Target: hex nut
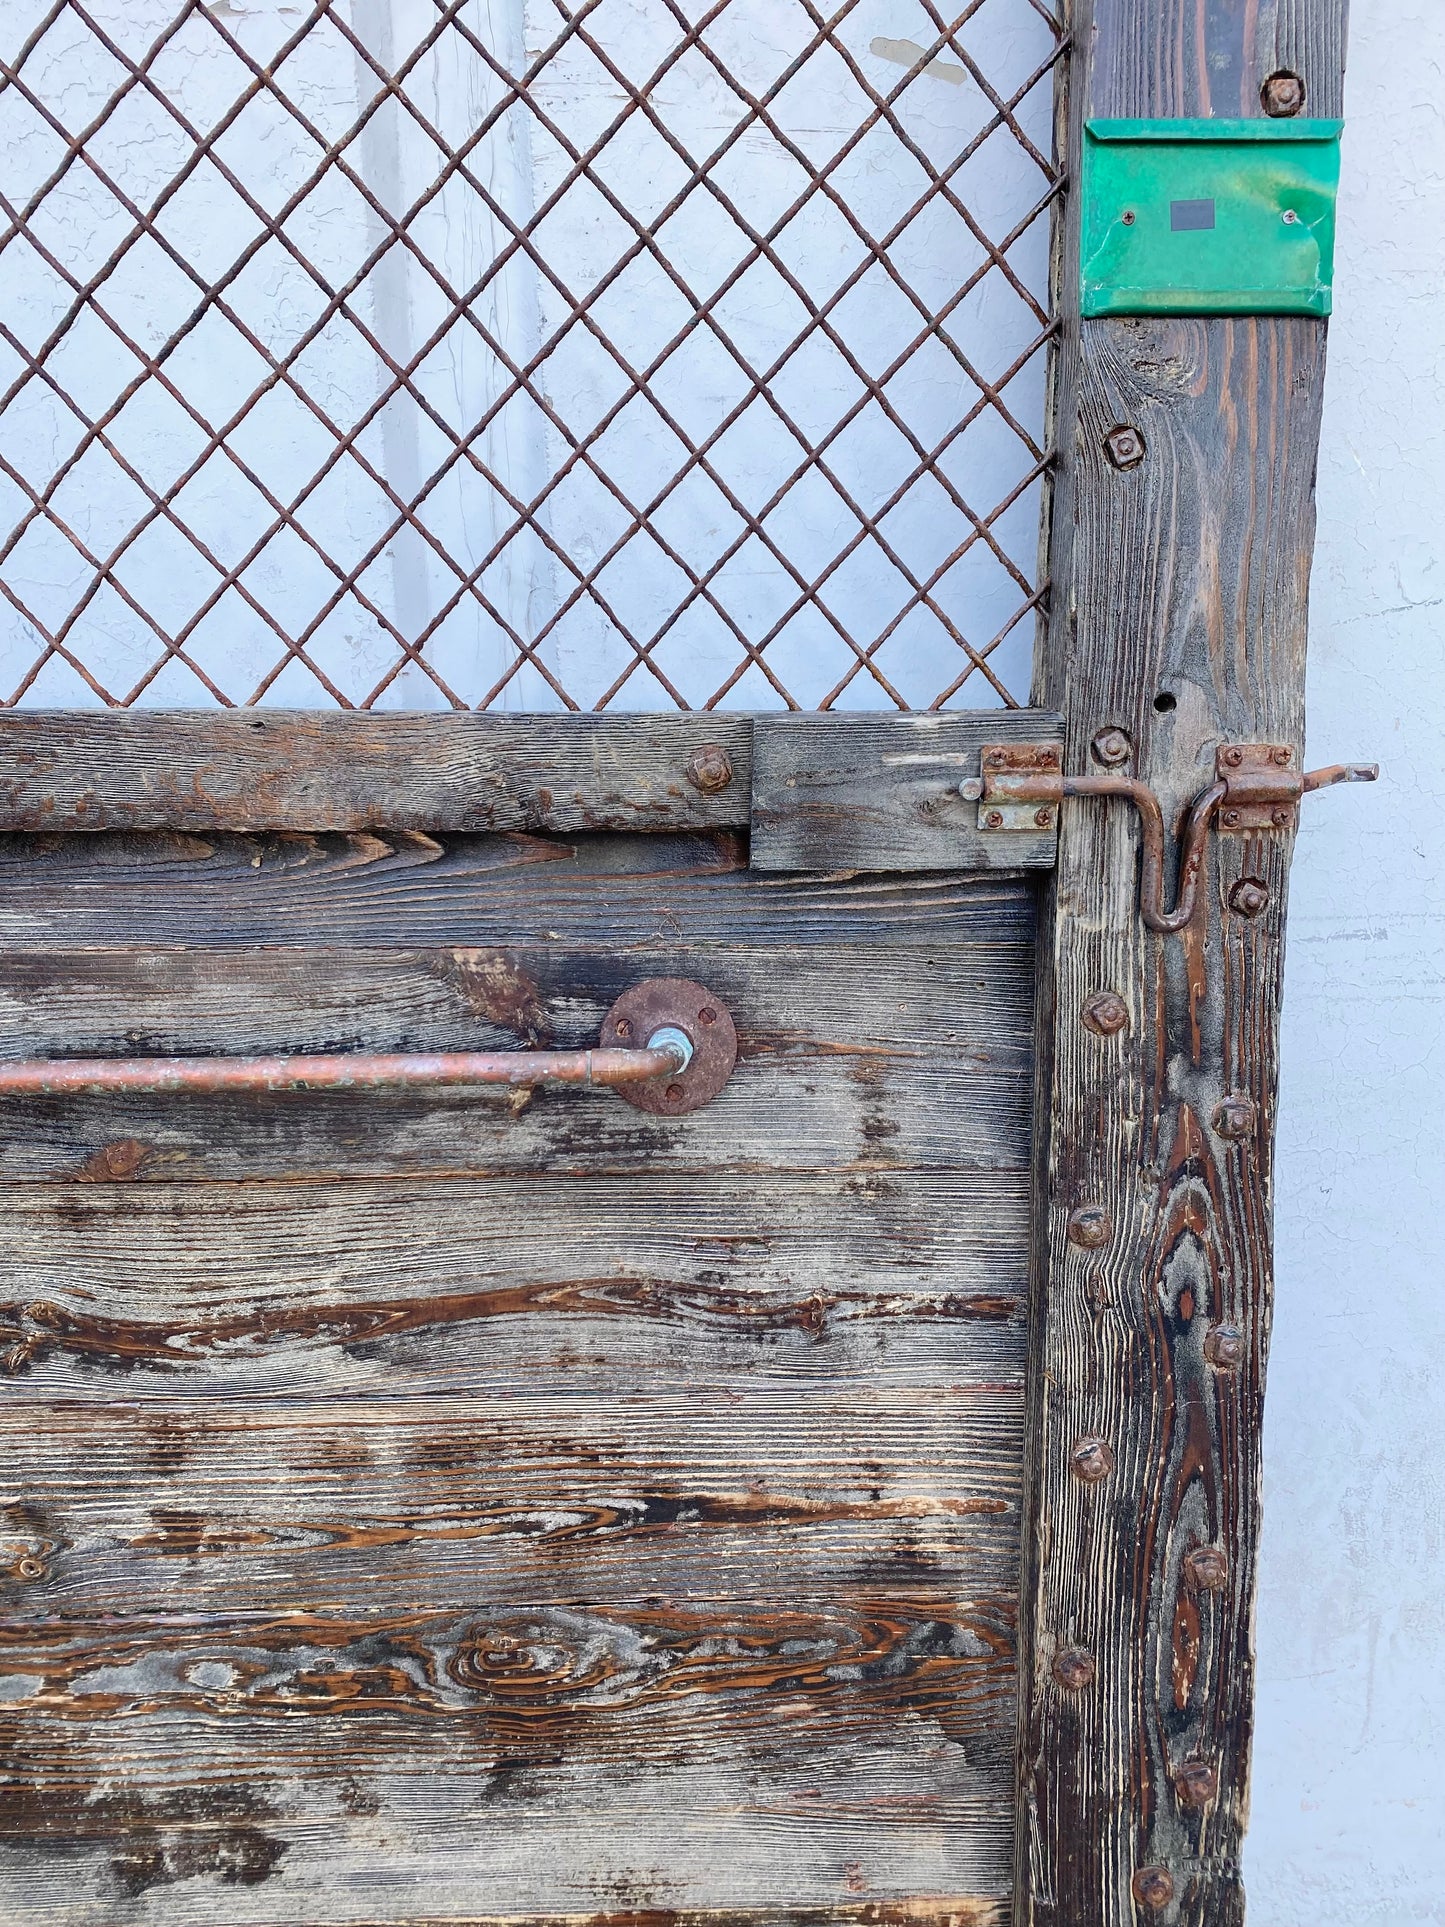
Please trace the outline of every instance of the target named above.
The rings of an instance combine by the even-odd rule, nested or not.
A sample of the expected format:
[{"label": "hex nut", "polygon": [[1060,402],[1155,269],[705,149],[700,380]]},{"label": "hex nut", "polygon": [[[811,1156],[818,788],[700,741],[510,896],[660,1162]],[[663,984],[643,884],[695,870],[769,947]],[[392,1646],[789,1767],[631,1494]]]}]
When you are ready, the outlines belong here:
[{"label": "hex nut", "polygon": [[1263,83],[1260,91],[1261,103],[1266,114],[1273,118],[1285,118],[1297,116],[1304,107],[1306,96],[1305,84],[1299,76],[1288,70],[1279,70],[1268,77]]},{"label": "hex nut", "polygon": [[1108,1441],[1098,1438],[1085,1438],[1078,1441],[1071,1450],[1069,1463],[1072,1475],[1085,1484],[1098,1484],[1108,1477],[1115,1465],[1115,1455]]},{"label": "hex nut", "polygon": [[1175,1887],[1173,1878],[1165,1867],[1155,1865],[1140,1868],[1134,1873],[1131,1883],[1131,1892],[1136,1903],[1148,1911],[1157,1912],[1167,1907],[1174,1897]]},{"label": "hex nut", "polygon": [[729,786],[733,779],[733,765],[728,752],[718,744],[703,744],[693,751],[687,764],[687,778],[694,788],[704,795],[717,794]]},{"label": "hex nut", "polygon": [[1096,1665],[1093,1655],[1081,1648],[1062,1648],[1055,1654],[1051,1669],[1054,1680],[1063,1689],[1070,1692],[1080,1692],[1092,1683],[1096,1675]]},{"label": "hex nut", "polygon": [[1143,462],[1147,453],[1145,441],[1138,429],[1128,425],[1119,424],[1110,429],[1104,439],[1104,447],[1107,458],[1115,469],[1125,471],[1135,468]]},{"label": "hex nut", "polygon": [[1091,740],[1091,753],[1098,762],[1107,766],[1115,766],[1128,760],[1132,752],[1132,742],[1127,732],[1120,727],[1112,726],[1098,730]]},{"label": "hex nut", "polygon": [[1097,1035],[1106,1037],[1115,1035],[1129,1025],[1128,1008],[1123,998],[1113,991],[1095,991],[1086,998],[1081,1008],[1080,1017],[1084,1027]]},{"label": "hex nut", "polygon": [[1269,903],[1269,892],[1267,886],[1258,879],[1246,877],[1237,881],[1229,892],[1228,900],[1230,908],[1244,917],[1253,918],[1262,913]]},{"label": "hex nut", "polygon": [[1095,1203],[1078,1207],[1069,1217],[1066,1232],[1069,1241],[1079,1248],[1090,1250],[1100,1249],[1108,1244],[1113,1234],[1112,1220],[1103,1206]]}]

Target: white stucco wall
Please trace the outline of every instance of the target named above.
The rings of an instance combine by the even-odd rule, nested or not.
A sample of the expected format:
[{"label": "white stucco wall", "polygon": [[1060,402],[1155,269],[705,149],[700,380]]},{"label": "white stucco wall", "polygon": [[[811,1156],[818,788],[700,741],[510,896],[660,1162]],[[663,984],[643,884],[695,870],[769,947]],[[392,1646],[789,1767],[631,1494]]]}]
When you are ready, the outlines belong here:
[{"label": "white stucco wall", "polygon": [[1269,1384],[1253,1815],[1246,1856],[1250,1927],[1397,1927],[1445,1920],[1445,1488],[1439,1360],[1445,1348],[1445,1270],[1438,1224],[1445,1181],[1445,780],[1445,9],[1440,0],[1355,0],[1350,35],[1339,259],[1319,479],[1319,525],[1312,593],[1308,741],[1311,762],[1378,756],[1382,783],[1320,799],[1306,811],[1292,885],[1277,1188],[1277,1318]]}]

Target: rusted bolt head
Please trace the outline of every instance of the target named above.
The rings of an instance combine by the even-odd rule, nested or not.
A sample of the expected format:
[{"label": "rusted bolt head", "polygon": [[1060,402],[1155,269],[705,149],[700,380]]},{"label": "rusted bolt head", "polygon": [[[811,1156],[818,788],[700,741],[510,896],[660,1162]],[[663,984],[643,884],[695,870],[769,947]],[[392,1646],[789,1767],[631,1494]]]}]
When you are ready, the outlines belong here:
[{"label": "rusted bolt head", "polygon": [[1245,1094],[1230,1093],[1215,1107],[1211,1120],[1213,1129],[1217,1135],[1228,1140],[1240,1140],[1252,1135],[1256,1127],[1257,1109],[1253,1100]]},{"label": "rusted bolt head", "polygon": [[693,751],[687,766],[688,781],[700,792],[708,795],[719,793],[733,781],[733,768],[730,756],[724,748],[715,744],[703,744]]},{"label": "rusted bolt head", "polygon": [[1129,1022],[1128,1008],[1122,997],[1112,991],[1095,991],[1086,998],[1081,1008],[1081,1021],[1087,1029],[1100,1036],[1111,1036],[1126,1028]]},{"label": "rusted bolt head", "polygon": [[1173,1898],[1175,1890],[1173,1878],[1165,1867],[1154,1865],[1137,1869],[1131,1881],[1131,1892],[1136,1903],[1147,1911],[1158,1912],[1167,1907]]},{"label": "rusted bolt head", "polygon": [[1118,765],[1128,760],[1132,752],[1132,742],[1126,731],[1117,727],[1107,727],[1096,732],[1091,741],[1091,753],[1099,763],[1109,766]]},{"label": "rusted bolt head", "polygon": [[1227,1581],[1227,1564],[1223,1553],[1214,1546],[1201,1546],[1190,1552],[1184,1560],[1184,1571],[1186,1582],[1193,1590],[1204,1592],[1216,1592],[1223,1589]]},{"label": "rusted bolt head", "polygon": [[985,813],[984,820],[985,827],[992,829],[998,829],[1002,827],[1004,820],[1003,813],[997,809],[990,809]]},{"label": "rusted bolt head", "polygon": [[1202,1810],[1213,1800],[1217,1792],[1217,1776],[1213,1767],[1201,1760],[1185,1761],[1174,1773],[1174,1784],[1180,1805],[1190,1810]]},{"label": "rusted bolt head", "polygon": [[1072,1647],[1059,1650],[1054,1657],[1051,1670],[1055,1682],[1066,1691],[1075,1692],[1081,1691],[1092,1683],[1096,1674],[1096,1664],[1092,1655],[1081,1648]]},{"label": "rusted bolt head", "polygon": [[1222,1323],[1215,1326],[1205,1335],[1204,1350],[1206,1359],[1219,1370],[1232,1372],[1239,1369],[1244,1362],[1246,1352],[1244,1335],[1235,1325]]},{"label": "rusted bolt head", "polygon": [[1112,1448],[1106,1440],[1086,1436],[1077,1442],[1070,1452],[1070,1470],[1077,1479],[1086,1484],[1097,1484],[1107,1478],[1114,1468],[1115,1456]]},{"label": "rusted bolt head", "polygon": [[1079,1207],[1070,1215],[1067,1225],[1067,1235],[1070,1242],[1083,1249],[1094,1250],[1104,1247],[1111,1239],[1113,1230],[1112,1221],[1105,1208],[1095,1203]]},{"label": "rusted bolt head", "polygon": [[1266,885],[1258,879],[1246,877],[1237,881],[1230,891],[1228,900],[1230,906],[1236,913],[1249,918],[1257,916],[1268,906],[1269,893]]},{"label": "rusted bolt head", "polygon": [[1124,425],[1117,425],[1108,431],[1104,439],[1104,447],[1108,460],[1117,470],[1126,471],[1138,466],[1145,458],[1147,450],[1143,436],[1135,427]]},{"label": "rusted bolt head", "polygon": [[1305,103],[1306,93],[1304,82],[1299,76],[1287,70],[1280,70],[1270,75],[1262,84],[1260,94],[1262,105],[1266,114],[1275,118],[1293,117],[1300,113]]}]

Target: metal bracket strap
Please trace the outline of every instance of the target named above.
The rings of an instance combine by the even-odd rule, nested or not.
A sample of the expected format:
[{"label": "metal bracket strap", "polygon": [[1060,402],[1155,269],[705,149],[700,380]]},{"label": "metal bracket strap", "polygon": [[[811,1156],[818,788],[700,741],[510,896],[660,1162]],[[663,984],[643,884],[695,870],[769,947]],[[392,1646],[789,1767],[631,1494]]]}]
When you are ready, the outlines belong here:
[{"label": "metal bracket strap", "polygon": [[1211,827],[1225,834],[1295,829],[1303,795],[1340,783],[1377,780],[1378,764],[1340,764],[1302,773],[1294,765],[1294,753],[1287,745],[1229,744],[1216,751],[1216,776],[1188,808],[1180,846],[1175,907],[1164,906],[1166,837],[1162,807],[1151,786],[1125,774],[1064,775],[1062,743],[984,745],[981,751],[981,776],[958,785],[961,797],[978,802],[978,830],[992,835],[1053,826],[1063,799],[1070,797],[1117,797],[1131,802],[1139,813],[1143,843],[1139,914],[1148,928],[1162,935],[1180,932],[1190,924],[1195,911],[1198,883]]}]

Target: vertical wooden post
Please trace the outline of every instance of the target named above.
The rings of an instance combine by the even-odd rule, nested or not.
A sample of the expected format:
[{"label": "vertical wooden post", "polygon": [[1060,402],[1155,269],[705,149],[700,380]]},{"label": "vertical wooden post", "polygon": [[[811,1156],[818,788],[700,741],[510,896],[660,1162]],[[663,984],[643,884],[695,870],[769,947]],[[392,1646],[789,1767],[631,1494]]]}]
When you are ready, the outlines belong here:
[{"label": "vertical wooden post", "polygon": [[[1223,1926],[1243,1921],[1240,1851],[1247,1811],[1262,1402],[1271,1299],[1271,1157],[1289,836],[1215,837],[1194,928],[1180,937],[1152,938],[1137,917],[1137,825],[1128,809],[1083,800],[1067,805],[1041,941],[1038,1219],[1030,1528],[1026,1534],[1018,1913],[1026,1927]],[[1214,747],[1227,741],[1302,745],[1305,626],[1325,324],[1296,317],[1077,321],[1076,233],[1065,236],[1051,639],[1034,700],[1066,716],[1066,769],[1097,770],[1100,731],[1126,731],[1133,766],[1175,813],[1214,776]],[[1341,112],[1345,0],[1076,0],[1068,137],[1077,158],[1082,120],[1095,116],[1260,116],[1264,81],[1284,69],[1304,79],[1307,115]],[[1143,435],[1144,460],[1116,468],[1105,440],[1120,425]]]}]

